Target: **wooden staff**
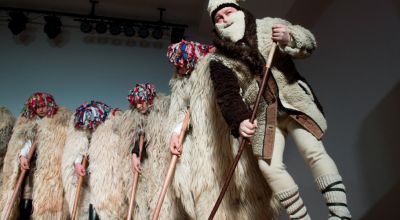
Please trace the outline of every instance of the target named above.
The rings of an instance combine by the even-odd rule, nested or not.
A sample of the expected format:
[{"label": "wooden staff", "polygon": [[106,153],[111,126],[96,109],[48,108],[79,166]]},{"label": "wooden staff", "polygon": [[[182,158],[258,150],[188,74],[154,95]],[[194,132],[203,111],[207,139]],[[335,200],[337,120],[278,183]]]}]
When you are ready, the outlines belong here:
[{"label": "wooden staff", "polygon": [[[231,179],[234,173],[236,167],[245,147],[246,146],[247,146],[248,139],[247,138],[243,138],[240,143],[240,146],[238,152],[232,165],[231,166],[220,194],[214,206],[208,219],[208,220],[212,220],[213,219],[226,192],[229,185]],[[257,110],[258,109],[261,98],[263,95],[266,88],[267,82],[268,77],[272,61],[276,47],[276,42],[273,42],[271,49],[268,56],[268,61],[267,59],[265,74],[264,74],[262,82],[261,87],[258,92],[256,101],[252,114],[250,121],[252,124],[256,118]]]},{"label": "wooden staff", "polygon": [[[159,216],[162,205],[167,191],[173,177],[176,165],[177,162],[179,157],[177,155],[173,155],[168,170],[163,186],[163,187],[158,200],[155,211],[153,215],[152,220],[157,220]],[[187,128],[189,124],[190,116],[190,109],[188,109],[185,115],[182,127],[180,132],[179,139],[179,145],[183,144],[183,142]]]},{"label": "wooden staff", "polygon": [[[132,212],[134,204],[135,204],[135,199],[138,182],[139,176],[139,172],[135,171],[134,174],[132,186],[131,190],[131,194],[129,204],[129,208],[128,213],[127,220],[130,220],[132,216],[133,212]],[[144,143],[144,133],[142,133],[140,134],[139,145],[139,161],[141,161],[141,157]]]},{"label": "wooden staff", "polygon": [[[78,206],[79,204],[80,194],[82,187],[84,179],[84,176],[79,176],[77,188],[75,194],[73,207],[72,216],[71,220],[75,220],[77,215]],[[84,155],[82,163],[81,163],[85,170],[86,170],[88,163],[88,156],[86,155]],[[88,145],[90,145],[90,139],[89,137],[89,141]]]},{"label": "wooden staff", "polygon": [[[12,196],[8,202],[7,205],[6,209],[4,211],[1,219],[3,220],[7,220],[8,219],[12,209],[13,205],[14,204],[18,193],[21,187],[28,170],[24,169],[22,169],[20,173],[15,187],[13,192]],[[36,142],[34,142],[31,147],[28,154],[27,159],[29,165],[30,162],[32,157],[35,152],[37,146]]]}]

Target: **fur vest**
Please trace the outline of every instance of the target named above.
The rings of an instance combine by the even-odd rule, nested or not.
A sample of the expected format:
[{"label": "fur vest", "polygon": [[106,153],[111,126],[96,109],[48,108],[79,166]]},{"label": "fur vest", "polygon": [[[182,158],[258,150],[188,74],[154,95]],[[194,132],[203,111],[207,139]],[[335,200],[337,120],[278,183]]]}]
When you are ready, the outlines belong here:
[{"label": "fur vest", "polygon": [[[70,111],[64,108],[59,108],[58,112],[51,118],[44,118],[42,122],[38,127],[37,137],[36,142],[38,146],[36,149],[36,168],[34,172],[33,180],[34,184],[33,189],[33,210],[32,219],[66,219],[67,217],[65,206],[61,174],[61,160],[66,137],[68,121],[71,115]],[[0,193],[1,198],[0,202],[1,210],[4,210],[6,203],[12,195],[19,173],[19,157],[20,151],[24,144],[28,140],[34,140],[35,133],[33,129],[35,125],[35,120],[31,120],[21,116],[18,119],[14,128],[12,136],[9,143],[7,152],[4,160],[3,175],[3,183]],[[15,203],[10,219],[16,219],[18,214],[17,208],[19,203],[19,198]]]},{"label": "fur vest", "polygon": [[[259,87],[256,81],[255,76],[263,74],[265,70],[265,62],[272,44],[271,34],[273,24],[286,24],[294,41],[290,45],[283,47],[281,45],[275,53],[271,71],[278,88],[278,96],[280,105],[288,112],[296,112],[303,113],[314,121],[322,131],[326,131],[327,125],[322,110],[321,106],[304,78],[300,76],[291,58],[300,58],[309,56],[316,46],[315,40],[313,36],[309,31],[298,25],[292,25],[288,22],[284,20],[276,18],[270,18],[256,19],[249,13],[245,11],[246,19],[246,29],[244,38],[235,43],[218,39],[214,40],[217,51],[212,57],[211,66],[211,75],[217,95],[217,100],[223,115],[231,129],[232,134],[237,137],[240,122],[246,119],[249,119],[251,114],[250,109],[254,105]],[[265,111],[267,104],[263,99],[258,110],[257,120],[259,125],[256,134],[252,139],[254,151],[257,155],[261,155],[265,125]]]},{"label": "fur vest", "polygon": [[2,184],[2,179],[1,174],[2,172],[3,162],[7,149],[7,145],[10,139],[12,134],[12,130],[15,122],[15,118],[14,118],[9,110],[4,107],[0,107],[0,187]]},{"label": "fur vest", "polygon": [[[232,163],[238,147],[238,143],[230,134],[230,130],[218,109],[209,70],[209,63],[212,55],[208,55],[200,60],[189,77],[179,78],[175,77],[171,81],[171,104],[168,117],[170,128],[166,134],[168,141],[174,127],[183,120],[184,113],[189,105],[191,109],[191,116],[190,129],[185,138],[182,154],[178,162],[172,184],[173,190],[188,219],[206,219],[210,213],[223,185],[227,170]],[[276,210],[271,200],[271,191],[263,178],[251,149],[247,147],[238,165],[227,192],[214,219],[272,219]]]}]

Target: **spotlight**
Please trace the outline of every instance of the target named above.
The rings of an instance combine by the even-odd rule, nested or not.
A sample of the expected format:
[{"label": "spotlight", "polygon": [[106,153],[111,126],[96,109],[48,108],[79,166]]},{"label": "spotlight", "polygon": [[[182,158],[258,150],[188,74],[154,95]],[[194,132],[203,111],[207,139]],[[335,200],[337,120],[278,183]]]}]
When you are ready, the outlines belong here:
[{"label": "spotlight", "polygon": [[130,37],[134,36],[135,32],[135,28],[134,30],[133,26],[129,25],[124,25],[123,27],[123,31],[126,36]]},{"label": "spotlight", "polygon": [[11,17],[10,23],[9,21],[8,27],[14,35],[17,35],[23,31],[26,27],[26,25],[28,21],[28,19],[23,13],[19,12],[12,12],[8,15]]},{"label": "spotlight", "polygon": [[97,33],[102,34],[104,34],[107,30],[107,24],[105,22],[101,21],[100,21],[96,23],[96,27],[95,28]]},{"label": "spotlight", "polygon": [[118,35],[122,32],[121,27],[121,25],[115,22],[115,23],[110,24],[109,31],[112,35]]},{"label": "spotlight", "polygon": [[91,32],[93,28],[91,24],[87,21],[83,21],[82,23],[81,21],[80,30],[84,33],[89,33]]},{"label": "spotlight", "polygon": [[184,38],[184,34],[185,30],[184,28],[172,28],[171,35],[171,43],[175,43],[179,42]]},{"label": "spotlight", "polygon": [[143,38],[147,38],[149,35],[149,31],[147,27],[142,26],[142,27],[139,28],[138,33],[139,37]]},{"label": "spotlight", "polygon": [[45,16],[44,18],[46,22],[46,23],[44,26],[44,31],[50,39],[54,39],[55,37],[61,33],[61,28],[62,24],[59,17],[53,16]]},{"label": "spotlight", "polygon": [[158,27],[156,28],[152,31],[152,36],[154,39],[158,39],[157,40],[162,38],[163,36],[163,32],[161,28]]}]

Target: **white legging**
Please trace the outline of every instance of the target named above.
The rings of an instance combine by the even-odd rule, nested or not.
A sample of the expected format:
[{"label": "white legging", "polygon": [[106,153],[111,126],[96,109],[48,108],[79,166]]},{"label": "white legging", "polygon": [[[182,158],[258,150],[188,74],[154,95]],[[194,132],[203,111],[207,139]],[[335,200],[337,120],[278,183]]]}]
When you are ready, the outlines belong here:
[{"label": "white legging", "polygon": [[323,143],[302,127],[296,121],[286,114],[285,115],[278,117],[278,125],[275,134],[275,140],[272,158],[270,166],[267,162],[261,159],[258,162],[260,168],[263,174],[274,193],[278,193],[297,186],[296,185],[293,179],[289,174],[283,161],[283,155],[285,147],[285,140],[287,135],[290,134],[293,138],[298,150],[311,169],[314,178],[324,175],[333,174],[339,174],[335,163],[327,153],[324,148]]}]

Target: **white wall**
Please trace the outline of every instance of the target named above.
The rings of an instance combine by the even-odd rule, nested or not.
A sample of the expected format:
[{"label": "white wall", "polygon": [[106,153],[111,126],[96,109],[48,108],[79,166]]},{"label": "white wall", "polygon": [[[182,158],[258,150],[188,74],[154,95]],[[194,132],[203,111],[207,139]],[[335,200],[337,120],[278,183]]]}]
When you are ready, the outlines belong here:
[{"label": "white wall", "polygon": [[7,26],[7,22],[3,21],[0,25],[0,73],[1,77],[0,84],[0,104],[10,108],[15,115],[19,114],[25,100],[35,91],[46,91],[52,93],[59,104],[74,109],[86,100],[94,99],[103,101],[111,106],[126,109],[128,105],[126,97],[129,90],[137,83],[151,82],[155,84],[158,90],[165,93],[169,93],[168,82],[174,70],[166,58],[166,49],[169,43],[168,37],[162,40],[131,38],[120,36],[88,34],[82,34],[77,26],[66,26],[61,36],[55,42],[48,40],[42,29],[43,24],[30,24],[22,36],[13,37]]}]

